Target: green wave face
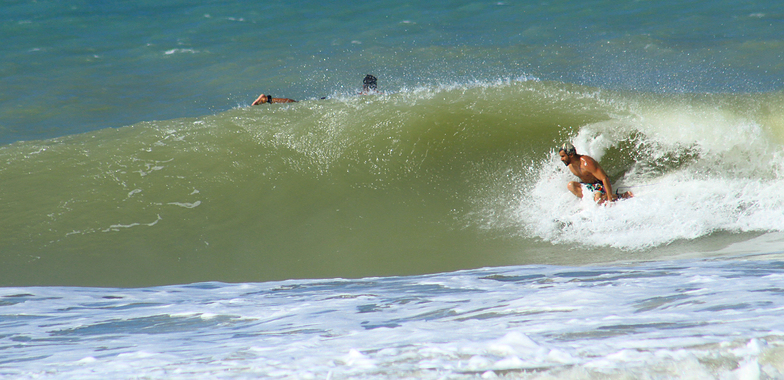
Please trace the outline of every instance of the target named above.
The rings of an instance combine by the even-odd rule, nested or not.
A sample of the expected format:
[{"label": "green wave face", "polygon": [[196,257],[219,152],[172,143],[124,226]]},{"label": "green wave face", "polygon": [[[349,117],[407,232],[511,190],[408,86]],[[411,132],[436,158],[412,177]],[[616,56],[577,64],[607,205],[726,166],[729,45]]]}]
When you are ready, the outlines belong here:
[{"label": "green wave face", "polygon": [[[535,263],[577,263],[611,261],[629,254],[641,255],[674,241],[693,242],[716,231],[739,232],[775,230],[775,220],[745,229],[722,225],[691,237],[673,234],[636,244],[618,244],[623,238],[600,239],[608,233],[562,218],[563,214],[586,216],[582,204],[564,189],[569,176],[558,160],[555,147],[567,139],[602,162],[613,179],[625,186],[703,180],[781,181],[781,134],[781,94],[734,96],[679,96],[611,93],[559,83],[530,81],[504,81],[495,83],[412,89],[392,94],[338,98],[240,108],[204,118],[157,121],[44,141],[21,142],[0,148],[0,263],[0,286],[41,284],[135,286],[202,281],[246,282],[311,277],[352,277],[415,274],[496,265]],[[663,200],[641,188],[632,206],[644,208]],[[639,229],[610,231],[627,234],[650,232],[638,219]],[[567,239],[571,227],[588,239]],[[774,211],[780,213],[784,206],[769,198]],[[764,153],[763,162],[753,159]]]}]

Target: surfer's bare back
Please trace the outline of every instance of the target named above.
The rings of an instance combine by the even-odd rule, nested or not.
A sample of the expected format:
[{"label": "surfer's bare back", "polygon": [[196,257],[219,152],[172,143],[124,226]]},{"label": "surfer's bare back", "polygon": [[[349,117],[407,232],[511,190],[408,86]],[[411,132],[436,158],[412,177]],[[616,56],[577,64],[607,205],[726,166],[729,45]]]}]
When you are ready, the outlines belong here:
[{"label": "surfer's bare back", "polygon": [[593,158],[586,155],[577,154],[574,146],[570,143],[566,143],[560,148],[559,153],[561,160],[571,171],[576,176],[580,179],[580,182],[572,181],[567,184],[567,187],[576,197],[583,198],[582,187],[583,184],[594,193],[594,200],[601,205],[608,201],[612,202],[620,198],[626,199],[634,196],[632,192],[628,191],[621,194],[613,193],[610,181],[608,176],[598,163]]},{"label": "surfer's bare back", "polygon": [[270,95],[261,94],[252,104],[253,106],[265,103],[288,103],[295,102],[297,101],[292,99],[286,98],[274,98]]}]

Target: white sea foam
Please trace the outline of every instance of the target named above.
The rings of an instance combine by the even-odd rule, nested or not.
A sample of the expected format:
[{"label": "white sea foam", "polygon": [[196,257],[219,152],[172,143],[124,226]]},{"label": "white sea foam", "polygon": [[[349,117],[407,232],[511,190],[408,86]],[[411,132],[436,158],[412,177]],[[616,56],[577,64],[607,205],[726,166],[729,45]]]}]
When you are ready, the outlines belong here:
[{"label": "white sea foam", "polygon": [[136,377],[177,379],[218,378],[342,378],[346,379],[437,378],[471,379],[496,377],[585,379],[600,378],[783,378],[784,326],[780,317],[780,285],[784,277],[780,261],[725,261],[658,262],[634,267],[562,267],[540,266],[493,268],[425,276],[344,280],[305,280],[255,284],[210,283],[138,289],[66,288],[0,288],[2,345],[13,349],[0,350],[0,375],[15,378],[95,379]]},{"label": "white sea foam", "polygon": [[201,205],[201,201],[198,201],[194,202],[170,202],[167,204],[172,205],[173,205],[185,208],[193,208],[197,207]]},{"label": "white sea foam", "polygon": [[194,54],[200,52],[194,49],[186,48],[188,49],[173,49],[165,51],[164,55],[169,55],[181,53],[189,53]]}]

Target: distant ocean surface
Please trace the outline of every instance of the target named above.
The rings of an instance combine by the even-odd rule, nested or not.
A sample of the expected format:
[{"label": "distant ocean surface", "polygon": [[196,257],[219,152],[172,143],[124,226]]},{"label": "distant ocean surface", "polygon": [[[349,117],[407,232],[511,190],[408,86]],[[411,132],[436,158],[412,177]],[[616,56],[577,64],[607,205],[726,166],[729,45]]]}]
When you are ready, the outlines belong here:
[{"label": "distant ocean surface", "polygon": [[[784,3],[755,1],[366,2],[193,2],[165,1],[124,3],[36,1],[7,1],[0,4],[0,290],[0,378],[93,379],[118,378],[191,379],[472,379],[476,378],[569,379],[683,378],[694,379],[784,379],[784,38]],[[565,186],[573,177],[558,159],[556,147],[567,141],[600,162],[619,189],[636,195],[606,208],[574,197]],[[298,103],[249,106],[260,93],[296,99]],[[379,95],[358,95],[365,74],[378,76]]]}]

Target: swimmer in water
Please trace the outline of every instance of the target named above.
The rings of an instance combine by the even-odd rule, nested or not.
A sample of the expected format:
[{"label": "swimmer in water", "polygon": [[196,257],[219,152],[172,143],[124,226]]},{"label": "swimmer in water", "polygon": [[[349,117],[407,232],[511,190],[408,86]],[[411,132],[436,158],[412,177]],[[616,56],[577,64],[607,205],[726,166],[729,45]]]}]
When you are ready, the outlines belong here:
[{"label": "swimmer in water", "polygon": [[381,93],[377,91],[377,79],[374,75],[367,74],[363,81],[363,85],[362,90],[359,94],[363,95],[376,94]]}]

